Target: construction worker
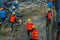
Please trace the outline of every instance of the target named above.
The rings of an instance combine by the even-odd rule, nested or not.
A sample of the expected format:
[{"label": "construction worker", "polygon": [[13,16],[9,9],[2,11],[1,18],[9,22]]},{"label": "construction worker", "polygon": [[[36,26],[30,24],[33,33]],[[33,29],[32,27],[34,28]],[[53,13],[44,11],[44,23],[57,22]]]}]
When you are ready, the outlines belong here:
[{"label": "construction worker", "polygon": [[6,17],[6,12],[2,6],[0,9],[0,18],[1,20],[0,21],[3,22],[4,22],[4,21]]},{"label": "construction worker", "polygon": [[29,40],[38,40],[38,30],[34,28],[32,31],[31,39]]},{"label": "construction worker", "polygon": [[47,19],[48,23],[51,23],[52,12],[50,8],[49,7],[47,15]]},{"label": "construction worker", "polygon": [[27,28],[27,33],[29,38],[30,36],[30,34],[32,31],[34,23],[33,25],[31,18],[28,18],[28,22],[26,23],[25,24]]},{"label": "construction worker", "polygon": [[12,12],[12,14],[9,18],[9,22],[11,23],[12,31],[14,31],[14,24],[16,21],[16,19],[15,12]]},{"label": "construction worker", "polygon": [[[19,31],[19,26],[21,26],[22,22],[22,20],[18,18],[15,28],[16,32],[18,29]],[[16,27],[17,25],[18,27]]]}]

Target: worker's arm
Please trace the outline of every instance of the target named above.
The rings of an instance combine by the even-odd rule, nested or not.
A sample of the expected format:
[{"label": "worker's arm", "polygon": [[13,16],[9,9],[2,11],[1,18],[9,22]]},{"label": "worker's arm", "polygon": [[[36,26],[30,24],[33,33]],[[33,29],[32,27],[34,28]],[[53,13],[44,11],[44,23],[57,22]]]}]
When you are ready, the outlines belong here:
[{"label": "worker's arm", "polygon": [[35,28],[35,25],[33,25],[32,28]]}]

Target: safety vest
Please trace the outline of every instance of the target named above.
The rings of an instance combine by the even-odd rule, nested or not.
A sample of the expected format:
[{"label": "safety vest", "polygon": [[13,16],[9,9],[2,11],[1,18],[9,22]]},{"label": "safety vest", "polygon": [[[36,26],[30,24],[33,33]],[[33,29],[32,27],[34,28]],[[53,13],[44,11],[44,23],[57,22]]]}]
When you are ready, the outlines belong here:
[{"label": "safety vest", "polygon": [[33,26],[33,23],[26,23],[27,30],[32,30]]},{"label": "safety vest", "polygon": [[15,16],[10,16],[10,22],[13,23],[15,22],[16,18]]},{"label": "safety vest", "polygon": [[32,39],[38,39],[38,30],[34,29],[32,32]]},{"label": "safety vest", "polygon": [[51,19],[52,15],[52,13],[48,13],[48,19]]}]

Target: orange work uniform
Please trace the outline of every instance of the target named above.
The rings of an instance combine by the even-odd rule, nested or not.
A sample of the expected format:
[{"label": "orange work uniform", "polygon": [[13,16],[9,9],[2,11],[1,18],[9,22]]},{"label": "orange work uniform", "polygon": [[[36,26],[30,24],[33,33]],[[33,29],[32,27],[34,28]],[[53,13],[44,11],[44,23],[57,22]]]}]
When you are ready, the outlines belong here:
[{"label": "orange work uniform", "polygon": [[32,32],[32,38],[33,40],[37,40],[38,38],[38,30],[34,29]]},{"label": "orange work uniform", "polygon": [[16,17],[14,16],[10,16],[10,22],[13,23],[16,21]]},{"label": "orange work uniform", "polygon": [[52,12],[49,12],[48,15],[48,20],[50,20],[52,16]]},{"label": "orange work uniform", "polygon": [[33,23],[26,23],[27,30],[32,30],[33,26]]}]

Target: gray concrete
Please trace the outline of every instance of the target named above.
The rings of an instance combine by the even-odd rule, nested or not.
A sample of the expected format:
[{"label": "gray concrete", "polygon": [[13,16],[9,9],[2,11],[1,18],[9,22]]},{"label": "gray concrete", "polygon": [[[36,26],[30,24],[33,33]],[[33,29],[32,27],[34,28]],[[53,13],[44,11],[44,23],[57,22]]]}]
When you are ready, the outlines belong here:
[{"label": "gray concrete", "polygon": [[[41,6],[43,7],[38,7],[41,9],[38,11],[34,11],[29,14],[24,16],[23,19],[25,18],[26,19],[29,17],[31,17],[33,22],[36,26],[36,30],[37,28],[39,32],[39,36],[38,40],[46,40],[46,23],[45,16],[45,12],[46,10],[45,9],[47,8],[43,9],[45,7]],[[19,27],[19,31],[18,31],[14,33],[12,33],[7,30],[9,32],[5,34],[1,34],[0,37],[1,40],[29,40],[27,36],[26,26],[25,28],[24,24],[20,26]],[[15,35],[13,38],[12,34],[16,34]],[[43,12],[43,10],[44,10],[44,11]],[[7,27],[7,29],[8,29],[8,28]],[[42,39],[42,37],[43,37],[43,38]]]}]

